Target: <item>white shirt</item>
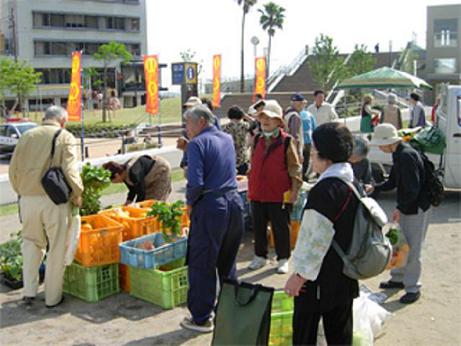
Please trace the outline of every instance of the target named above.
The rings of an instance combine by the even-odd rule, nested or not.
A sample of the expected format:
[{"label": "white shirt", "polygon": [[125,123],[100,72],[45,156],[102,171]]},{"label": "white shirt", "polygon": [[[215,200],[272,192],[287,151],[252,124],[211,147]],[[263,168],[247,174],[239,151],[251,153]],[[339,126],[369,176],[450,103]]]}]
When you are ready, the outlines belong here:
[{"label": "white shirt", "polygon": [[333,107],[329,103],[325,102],[324,101],[318,109],[315,103],[311,104],[307,109],[307,111],[311,113],[315,118],[317,122],[317,126],[318,126],[324,123],[334,121],[332,120],[338,119],[338,116]]}]

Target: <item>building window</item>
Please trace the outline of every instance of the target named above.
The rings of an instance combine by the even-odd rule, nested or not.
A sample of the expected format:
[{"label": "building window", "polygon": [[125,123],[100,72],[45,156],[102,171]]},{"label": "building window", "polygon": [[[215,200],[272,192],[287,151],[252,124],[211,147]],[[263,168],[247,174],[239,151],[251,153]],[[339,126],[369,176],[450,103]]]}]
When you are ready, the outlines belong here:
[{"label": "building window", "polygon": [[140,44],[136,43],[128,43],[127,45],[126,43],[127,50],[134,56],[139,56],[141,55],[140,48]]},{"label": "building window", "polygon": [[456,58],[441,58],[439,59],[434,59],[434,72],[437,74],[449,74],[456,73]]},{"label": "building window", "polygon": [[458,19],[439,19],[434,21],[434,47],[457,47],[458,43],[458,36],[457,32],[458,30]]},{"label": "building window", "polygon": [[50,43],[48,42],[42,42],[38,41],[40,42],[34,42],[34,52],[35,56],[51,55]]},{"label": "building window", "polygon": [[128,22],[129,22],[128,29],[128,31],[139,32],[140,30],[140,19],[138,18],[130,18]]},{"label": "building window", "polygon": [[98,21],[98,17],[96,16],[85,16],[85,27],[90,28],[98,29],[99,28]]},{"label": "building window", "polygon": [[65,15],[65,25],[66,27],[75,28],[82,28],[85,26],[85,22],[84,17],[83,15]]},{"label": "building window", "polygon": [[50,17],[50,26],[55,27],[64,27],[65,25],[65,16],[61,14],[51,14]]},{"label": "building window", "polygon": [[119,30],[125,31],[125,18],[117,17],[106,17],[106,29]]}]

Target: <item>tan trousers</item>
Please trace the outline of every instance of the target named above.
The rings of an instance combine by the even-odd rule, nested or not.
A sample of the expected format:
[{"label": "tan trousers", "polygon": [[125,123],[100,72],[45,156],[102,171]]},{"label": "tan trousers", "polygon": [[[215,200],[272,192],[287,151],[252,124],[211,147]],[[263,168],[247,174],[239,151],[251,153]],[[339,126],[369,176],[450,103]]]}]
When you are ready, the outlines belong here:
[{"label": "tan trousers", "polygon": [[35,297],[37,293],[39,281],[38,275],[39,267],[46,249],[48,243],[49,246],[46,263],[45,282],[45,299],[46,305],[52,305],[56,304],[61,300],[62,296],[63,277],[65,268],[64,261],[67,239],[69,231],[69,223],[71,219],[71,208],[70,203],[55,205],[47,195],[39,196],[22,196],[20,200],[20,209],[23,225],[22,235],[23,239],[22,254],[23,252],[23,270],[24,296],[31,297]]}]

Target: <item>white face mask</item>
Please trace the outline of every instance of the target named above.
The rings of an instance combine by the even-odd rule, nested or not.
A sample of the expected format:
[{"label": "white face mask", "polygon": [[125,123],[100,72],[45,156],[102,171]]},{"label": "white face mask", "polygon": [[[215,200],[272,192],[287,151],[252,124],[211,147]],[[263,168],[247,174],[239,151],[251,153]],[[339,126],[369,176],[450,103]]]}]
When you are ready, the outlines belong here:
[{"label": "white face mask", "polygon": [[273,136],[274,137],[278,137],[280,130],[281,129],[277,128],[276,129],[270,132],[263,131],[263,134],[265,138],[269,138]]}]

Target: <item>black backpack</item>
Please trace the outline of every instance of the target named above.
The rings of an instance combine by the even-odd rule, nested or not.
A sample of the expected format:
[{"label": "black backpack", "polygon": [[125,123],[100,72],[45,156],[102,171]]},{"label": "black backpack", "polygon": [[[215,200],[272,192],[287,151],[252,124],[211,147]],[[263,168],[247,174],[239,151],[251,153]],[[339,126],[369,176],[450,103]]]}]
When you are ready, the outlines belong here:
[{"label": "black backpack", "polygon": [[444,197],[443,174],[441,170],[435,168],[434,164],[429,159],[423,152],[418,152],[421,158],[424,166],[425,176],[424,189],[428,192],[429,200],[432,206],[436,207],[440,205]]}]

